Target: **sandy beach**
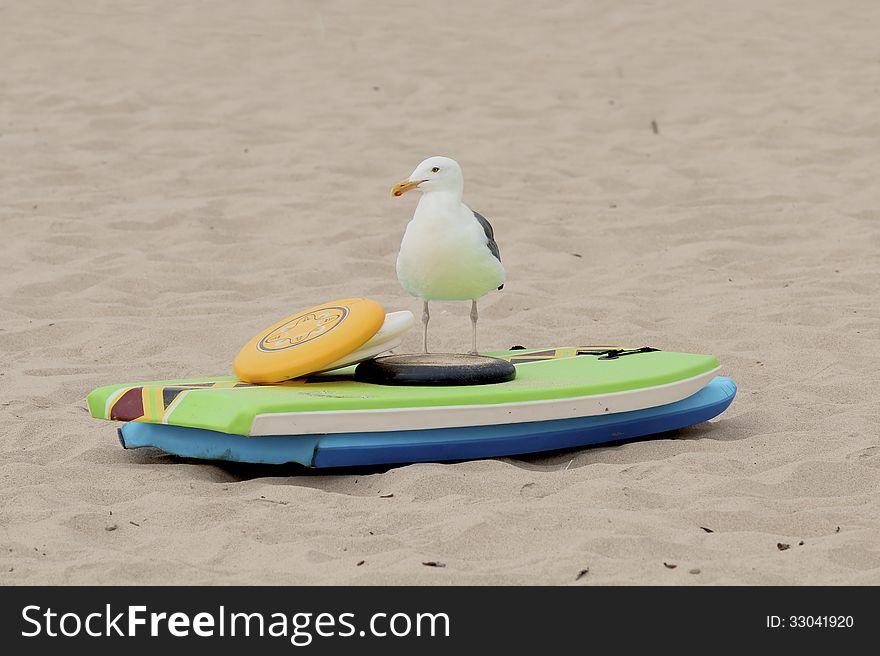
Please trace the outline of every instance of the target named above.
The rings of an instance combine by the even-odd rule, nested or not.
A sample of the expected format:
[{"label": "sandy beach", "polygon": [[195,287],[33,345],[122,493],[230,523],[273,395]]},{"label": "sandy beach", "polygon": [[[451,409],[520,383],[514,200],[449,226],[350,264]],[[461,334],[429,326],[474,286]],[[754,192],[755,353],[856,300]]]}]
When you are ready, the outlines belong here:
[{"label": "sandy beach", "polygon": [[[880,4],[860,1],[622,2],[507,3],[503,2],[133,2],[40,1],[0,3],[0,522],[0,584],[880,584],[880,49],[877,44]],[[333,298],[368,295],[392,310],[420,308],[395,279],[395,255],[416,198],[389,198],[389,186],[435,153],[457,158],[466,174],[465,202],[492,220],[508,274],[505,289],[482,300],[480,348],[616,343],[716,355],[740,387],[735,404],[717,420],[653,440],[546,455],[329,473],[194,461],[118,446],[114,425],[90,418],[83,402],[90,389],[113,383],[230,373],[231,357],[254,333],[291,312]],[[437,350],[467,351],[471,344],[467,302],[435,307],[431,335]],[[417,329],[404,342],[405,351],[420,349]]]}]

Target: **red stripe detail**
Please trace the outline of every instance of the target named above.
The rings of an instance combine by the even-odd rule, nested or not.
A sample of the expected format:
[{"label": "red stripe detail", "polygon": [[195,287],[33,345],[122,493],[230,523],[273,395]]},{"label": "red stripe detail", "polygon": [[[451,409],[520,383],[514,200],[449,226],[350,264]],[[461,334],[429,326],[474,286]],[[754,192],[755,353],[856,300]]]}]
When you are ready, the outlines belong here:
[{"label": "red stripe detail", "polygon": [[126,391],[116,402],[111,408],[109,420],[133,421],[140,418],[144,415],[144,411],[142,393],[142,388],[138,387]]}]

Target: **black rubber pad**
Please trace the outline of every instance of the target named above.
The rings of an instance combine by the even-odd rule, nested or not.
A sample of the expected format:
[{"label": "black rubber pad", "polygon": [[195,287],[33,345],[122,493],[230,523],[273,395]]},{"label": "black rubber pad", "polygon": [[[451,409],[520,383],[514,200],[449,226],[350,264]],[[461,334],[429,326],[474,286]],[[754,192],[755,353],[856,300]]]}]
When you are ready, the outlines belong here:
[{"label": "black rubber pad", "polygon": [[480,385],[507,382],[515,378],[516,372],[514,365],[504,360],[484,356],[460,354],[416,354],[414,355],[394,355],[377,358],[360,363],[355,370],[355,380],[367,383],[386,385],[417,386]]}]

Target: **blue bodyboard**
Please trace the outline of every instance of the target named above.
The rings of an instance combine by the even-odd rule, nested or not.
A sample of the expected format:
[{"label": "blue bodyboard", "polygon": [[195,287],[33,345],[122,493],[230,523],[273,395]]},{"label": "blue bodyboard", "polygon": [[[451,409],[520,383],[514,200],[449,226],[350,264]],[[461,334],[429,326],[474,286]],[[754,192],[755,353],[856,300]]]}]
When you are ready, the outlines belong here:
[{"label": "blue bodyboard", "polygon": [[309,467],[320,468],[464,460],[530,454],[546,451],[590,446],[644,437],[683,428],[706,421],[722,413],[733,401],[737,388],[732,379],[718,376],[694,395],[675,403],[641,410],[605,415],[547,421],[472,427],[361,433],[344,433],[320,435],[242,436],[207,430],[152,423],[128,422],[117,431],[124,448],[154,447],[179,457],[267,464],[298,463]]}]

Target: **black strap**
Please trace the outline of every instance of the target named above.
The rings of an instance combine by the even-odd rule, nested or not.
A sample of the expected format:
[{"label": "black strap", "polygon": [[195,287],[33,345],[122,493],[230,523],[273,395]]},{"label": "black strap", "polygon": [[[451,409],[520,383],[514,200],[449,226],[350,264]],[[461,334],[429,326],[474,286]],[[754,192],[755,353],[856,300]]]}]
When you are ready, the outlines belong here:
[{"label": "black strap", "polygon": [[643,348],[629,350],[623,349],[589,350],[578,350],[576,355],[599,355],[598,360],[613,360],[618,358],[624,356],[642,353],[655,352],[660,351],[660,349],[649,347],[641,347]]}]

